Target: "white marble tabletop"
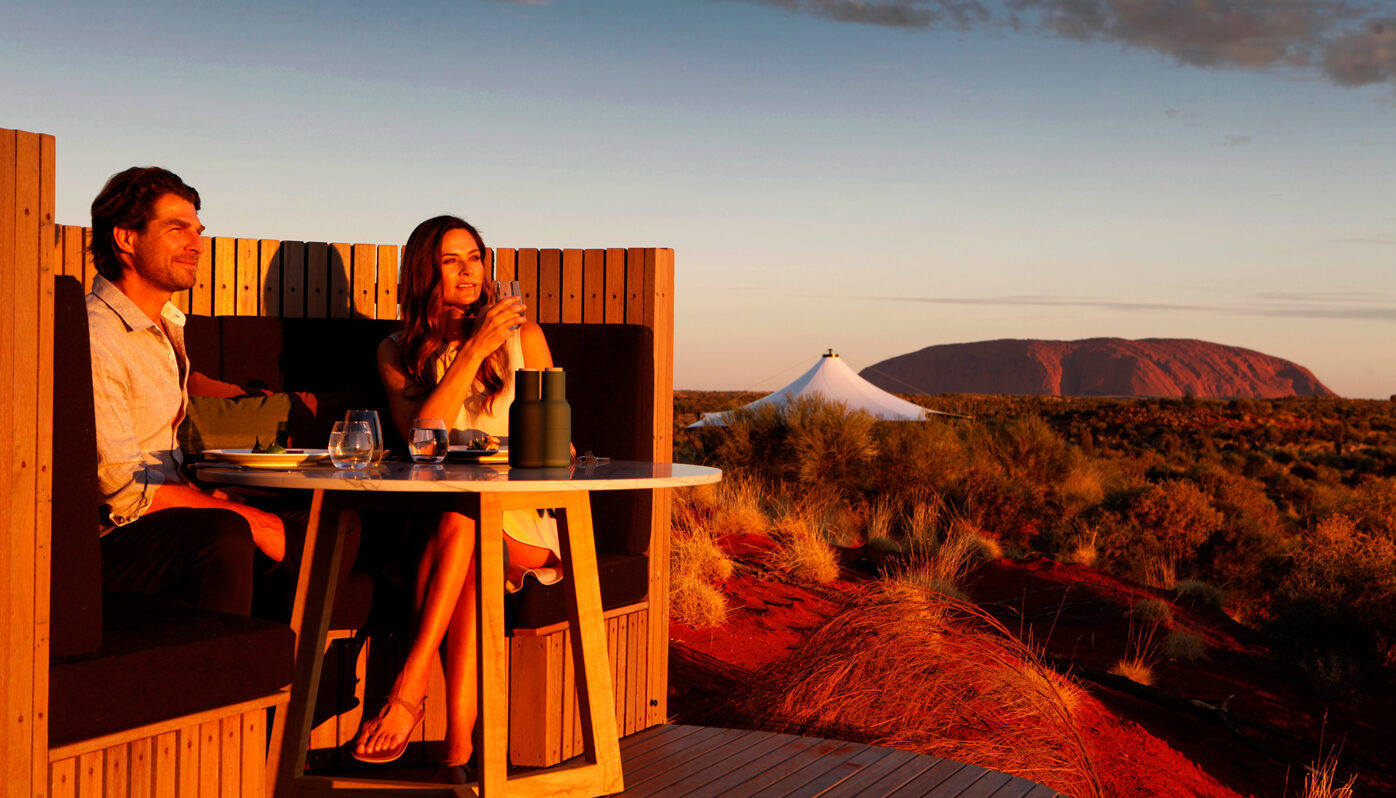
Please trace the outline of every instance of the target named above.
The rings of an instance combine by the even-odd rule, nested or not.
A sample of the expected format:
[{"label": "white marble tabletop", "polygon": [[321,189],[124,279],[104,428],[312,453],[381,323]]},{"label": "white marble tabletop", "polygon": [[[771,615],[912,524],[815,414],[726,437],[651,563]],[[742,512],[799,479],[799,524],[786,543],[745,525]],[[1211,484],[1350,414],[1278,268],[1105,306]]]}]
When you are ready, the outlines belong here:
[{"label": "white marble tabletop", "polygon": [[196,467],[200,481],[248,487],[311,490],[351,490],[397,492],[500,492],[581,491],[670,488],[720,482],[722,472],[717,468],[683,464],[615,460],[596,465],[574,465],[558,468],[512,469],[506,465],[459,464],[423,465],[396,461],[360,471],[337,469],[330,464],[286,469],[275,469],[239,466],[222,463],[201,463]]}]

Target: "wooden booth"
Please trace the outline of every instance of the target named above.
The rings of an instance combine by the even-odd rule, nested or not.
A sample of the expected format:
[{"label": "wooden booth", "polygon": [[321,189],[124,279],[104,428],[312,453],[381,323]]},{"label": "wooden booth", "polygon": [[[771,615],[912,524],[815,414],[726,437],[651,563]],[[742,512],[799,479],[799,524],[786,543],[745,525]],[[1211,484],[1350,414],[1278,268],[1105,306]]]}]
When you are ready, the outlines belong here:
[{"label": "wooden booth", "polygon": [[[53,538],[54,277],[68,274],[90,287],[94,273],[87,250],[89,229],[53,223],[55,143],[51,136],[0,129],[0,375],[6,400],[0,403],[0,430],[7,453],[0,497],[5,529],[0,539],[0,637],[5,643],[0,675],[1,798],[70,795],[264,795],[265,779],[257,778],[265,708],[279,702],[274,696],[255,704],[151,722],[114,734],[52,746],[49,739],[51,549]],[[397,314],[398,245],[207,238],[197,285],[175,298],[182,310],[199,317],[254,316],[288,319],[394,319]],[[499,248],[489,254],[498,279],[519,279],[531,318],[543,324],[641,325],[653,339],[652,361],[645,366],[650,448],[642,454],[658,463],[671,461],[674,251],[661,248],[567,249]],[[641,518],[648,516],[648,592],[644,599],[607,611],[607,640],[622,736],[662,723],[667,715],[669,492],[651,491],[633,499]],[[545,698],[545,710],[511,717],[511,759],[515,764],[548,765],[576,755],[581,745],[565,623],[514,630],[510,648],[510,694]],[[324,675],[333,693],[357,695],[342,712],[331,709],[312,733],[311,748],[325,765],[336,761],[336,748],[352,737],[364,712],[365,644],[358,639],[349,656]],[[423,751],[444,733],[444,712],[429,705],[427,721],[418,731]],[[339,631],[340,641],[356,640],[356,630]],[[376,708],[378,697],[368,697],[369,712]],[[586,364],[562,363],[572,371]]]}]

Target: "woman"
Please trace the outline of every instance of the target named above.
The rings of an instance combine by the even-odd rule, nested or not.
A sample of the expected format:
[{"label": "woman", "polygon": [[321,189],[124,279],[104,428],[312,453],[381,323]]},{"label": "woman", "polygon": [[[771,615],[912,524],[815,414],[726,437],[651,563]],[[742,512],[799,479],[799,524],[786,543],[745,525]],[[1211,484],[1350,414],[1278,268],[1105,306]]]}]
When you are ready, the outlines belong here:
[{"label": "woman", "polygon": [[[476,229],[458,217],[442,216],[424,221],[412,232],[405,247],[399,293],[402,311],[400,329],[380,344],[376,358],[395,426],[406,438],[415,418],[446,419],[454,443],[483,435],[505,436],[515,368],[543,369],[552,366],[551,354],[539,325],[525,320],[522,299],[513,297],[496,300],[484,268],[485,245]],[[416,584],[417,630],[405,663],[381,712],[361,727],[353,754],[363,761],[384,762],[399,758],[421,716],[431,662],[445,637],[447,643],[445,665],[447,725],[444,764],[457,777],[472,754],[472,733],[477,713],[475,677],[476,639],[475,535],[477,519],[450,511],[441,515],[420,559]],[[559,579],[557,527],[553,518],[530,512],[510,511],[504,518],[508,586],[515,591],[529,572],[547,584]]]}]

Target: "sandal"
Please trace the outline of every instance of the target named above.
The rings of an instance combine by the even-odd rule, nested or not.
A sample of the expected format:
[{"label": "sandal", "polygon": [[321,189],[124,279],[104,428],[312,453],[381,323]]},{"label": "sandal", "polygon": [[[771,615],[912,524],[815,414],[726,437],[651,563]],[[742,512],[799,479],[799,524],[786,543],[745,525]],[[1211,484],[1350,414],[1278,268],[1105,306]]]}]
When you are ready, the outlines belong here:
[{"label": "sandal", "polygon": [[[360,762],[378,764],[391,762],[402,756],[416,728],[422,721],[425,714],[424,700],[415,708],[395,694],[389,694],[382,709],[374,719],[362,727],[351,755]],[[372,753],[361,753],[357,750],[360,741],[379,727],[395,704],[407,712],[412,718],[412,725],[399,744],[389,749]]]}]

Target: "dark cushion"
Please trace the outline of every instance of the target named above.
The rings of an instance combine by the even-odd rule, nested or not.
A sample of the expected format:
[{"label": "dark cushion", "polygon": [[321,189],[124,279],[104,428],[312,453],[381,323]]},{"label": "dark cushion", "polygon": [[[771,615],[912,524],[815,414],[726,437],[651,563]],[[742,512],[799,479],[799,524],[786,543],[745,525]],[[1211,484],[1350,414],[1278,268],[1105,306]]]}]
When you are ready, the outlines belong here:
[{"label": "dark cushion", "polygon": [[51,745],[59,745],[269,695],[288,684],[292,679],[294,635],[288,626],[273,621],[204,611],[175,601],[143,596],[107,595],[103,611],[104,646],[96,655],[51,666],[49,733]]},{"label": "dark cushion", "polygon": [[[648,594],[648,559],[644,556],[632,556],[597,553],[597,563],[603,609],[607,610],[643,601]],[[521,590],[512,596],[514,628],[535,628],[547,626],[567,620],[566,603],[563,582],[545,586],[530,578]]]},{"label": "dark cushion", "polygon": [[178,432],[179,445],[188,454],[197,454],[207,449],[252,448],[259,443],[264,447],[279,442],[287,444],[292,410],[292,397],[285,393],[275,393],[268,395],[229,398],[190,396],[186,407],[187,415]]},{"label": "dark cushion", "polygon": [[51,518],[50,651],[51,658],[70,657],[97,651],[102,642],[101,579],[96,444],[90,354],[84,295],[81,283],[72,276],[60,276],[55,279],[53,424],[53,457]]}]

